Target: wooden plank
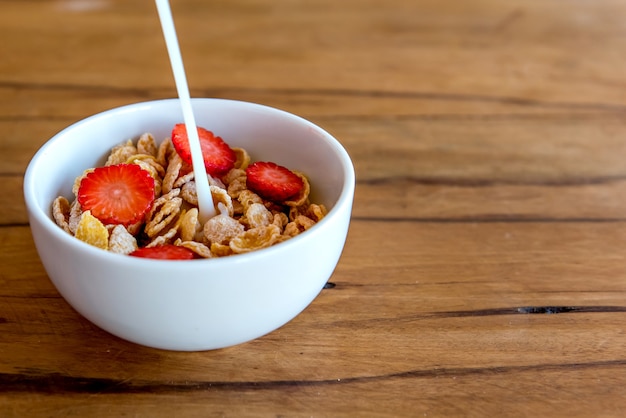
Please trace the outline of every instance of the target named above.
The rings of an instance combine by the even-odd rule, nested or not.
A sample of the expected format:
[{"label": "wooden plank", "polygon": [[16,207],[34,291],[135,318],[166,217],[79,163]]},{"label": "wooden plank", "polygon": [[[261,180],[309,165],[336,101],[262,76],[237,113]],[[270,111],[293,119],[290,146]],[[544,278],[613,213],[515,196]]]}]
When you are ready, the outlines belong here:
[{"label": "wooden plank", "polygon": [[[8,394],[0,396],[5,406],[0,408],[12,415],[26,412],[30,415],[92,415],[112,417],[128,414],[158,416],[172,416],[180,413],[190,417],[206,417],[208,409],[220,414],[241,416],[300,415],[304,411],[323,416],[346,416],[363,415],[381,417],[394,417],[400,410],[415,416],[460,416],[477,417],[501,415],[516,417],[546,414],[577,417],[593,416],[599,412],[605,417],[621,417],[626,406],[624,389],[614,374],[623,370],[623,365],[609,363],[605,364],[580,364],[565,368],[547,364],[529,368],[496,368],[482,371],[439,368],[398,375],[346,380],[340,378],[308,384],[288,381],[249,385],[245,383],[219,384],[198,388],[185,386],[184,382],[173,390],[163,393],[161,387],[152,387],[145,393],[129,395],[117,392],[115,386],[102,385],[92,393],[54,393],[53,380],[49,387],[53,394]],[[389,396],[390,392],[406,396]],[[594,401],[584,401],[590,395]]]},{"label": "wooden plank", "polygon": [[[182,48],[187,59],[186,66],[192,86],[228,87],[233,86],[295,88],[322,88],[337,87],[370,91],[373,85],[384,91],[474,95],[584,104],[619,105],[623,98],[618,87],[626,64],[615,51],[622,50],[625,31],[619,17],[626,6],[617,0],[590,3],[580,0],[564,8],[560,2],[549,3],[538,1],[509,4],[493,0],[472,1],[464,5],[440,4],[434,0],[415,2],[398,1],[383,7],[375,0],[368,3],[346,1],[339,4],[329,0],[316,4],[249,2],[233,5],[223,1],[218,5],[192,2],[184,3],[174,9],[179,23]],[[7,44],[6,55],[17,57],[37,57],[38,66],[24,65],[23,60],[6,60],[0,69],[3,80],[67,84],[70,71],[72,83],[134,87],[153,85],[172,87],[171,75],[162,41],[155,10],[149,2],[131,5],[117,1],[101,6],[101,10],[68,10],[56,2],[11,2],[4,6],[0,36],[20,36],[20,42]],[[60,53],[57,45],[69,47]],[[151,71],[135,71],[147,67]]]}]

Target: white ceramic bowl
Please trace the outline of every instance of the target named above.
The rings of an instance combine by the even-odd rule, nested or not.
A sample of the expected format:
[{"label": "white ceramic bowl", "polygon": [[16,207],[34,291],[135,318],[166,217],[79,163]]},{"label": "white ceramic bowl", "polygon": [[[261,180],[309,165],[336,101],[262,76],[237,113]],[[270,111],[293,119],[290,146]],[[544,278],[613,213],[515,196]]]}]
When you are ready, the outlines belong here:
[{"label": "white ceramic bowl", "polygon": [[269,248],[250,253],[223,258],[185,261],[150,260],[109,253],[84,243],[64,232],[51,218],[51,203],[58,194],[72,199],[71,189],[74,179],[87,168],[102,165],[112,146],[150,131],[158,141],[170,135],[172,127],[183,120],[179,100],[169,99],[128,105],[95,115],[70,126],[53,137],[35,154],[26,171],[24,182],[24,193],[33,237],[43,265],[56,288],[75,310],[103,329],[126,340],[156,348],[185,351],[216,349],[249,341],[277,329],[298,315],[319,293],[335,269],[345,242],[350,220],[355,180],[353,166],[347,153],[337,140],[317,126],[299,117],[270,107],[244,102],[215,99],[193,99],[193,106],[197,124],[213,131],[231,145],[247,149],[254,160],[268,160],[307,173],[312,186],[312,201],[325,204],[330,211],[325,218],[305,233]]}]

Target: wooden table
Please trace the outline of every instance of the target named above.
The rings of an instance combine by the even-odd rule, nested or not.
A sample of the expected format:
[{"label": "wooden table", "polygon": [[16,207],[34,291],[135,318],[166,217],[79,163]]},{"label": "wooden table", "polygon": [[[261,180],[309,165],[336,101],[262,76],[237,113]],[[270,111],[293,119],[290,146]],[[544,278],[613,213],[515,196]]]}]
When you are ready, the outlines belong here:
[{"label": "wooden table", "polygon": [[1,178],[6,186],[0,198],[0,416],[148,416],[152,417],[263,416],[507,416],[626,417],[626,3],[622,0],[322,0],[316,1],[258,0],[226,1],[174,0],[172,5],[193,96],[241,99],[278,107],[310,119],[338,137],[353,158],[358,178],[349,240],[329,287],[296,319],[266,337],[228,349],[191,353],[160,351],[128,343],[102,331],[74,312],[52,286],[35,252],[22,199],[22,177],[30,157],[53,134],[77,120],[115,106],[177,95],[154,3],[114,0],[0,1]]}]

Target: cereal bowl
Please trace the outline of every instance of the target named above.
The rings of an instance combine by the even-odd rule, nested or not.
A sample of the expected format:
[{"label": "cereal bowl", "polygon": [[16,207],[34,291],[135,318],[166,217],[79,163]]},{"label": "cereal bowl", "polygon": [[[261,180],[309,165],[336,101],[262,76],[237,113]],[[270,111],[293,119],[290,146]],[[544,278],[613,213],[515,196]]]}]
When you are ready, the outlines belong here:
[{"label": "cereal bowl", "polygon": [[167,99],[123,106],[89,117],[70,126],[53,137],[34,155],[25,173],[24,193],[33,239],[46,272],[58,291],[75,310],[102,329],[125,340],[155,348],[182,351],[195,351],[221,348],[246,342],[264,335],[284,325],[306,308],[317,296],[334,271],[342,252],[349,227],[355,182],[353,165],[345,149],[327,132],[302,118],[280,110],[252,103],[218,99],[192,99],[197,124],[211,130],[233,146],[246,148],[254,160],[270,160],[306,173],[311,183],[311,198],[325,205],[329,212],[320,222],[301,234],[271,247],[248,253],[219,258],[183,261],[143,259],[108,252],[85,243],[68,234],[53,221],[51,203],[58,196],[71,197],[74,179],[86,169],[102,165],[105,157],[115,145],[150,131],[158,141],[169,136],[173,126],[184,120],[178,99]]}]

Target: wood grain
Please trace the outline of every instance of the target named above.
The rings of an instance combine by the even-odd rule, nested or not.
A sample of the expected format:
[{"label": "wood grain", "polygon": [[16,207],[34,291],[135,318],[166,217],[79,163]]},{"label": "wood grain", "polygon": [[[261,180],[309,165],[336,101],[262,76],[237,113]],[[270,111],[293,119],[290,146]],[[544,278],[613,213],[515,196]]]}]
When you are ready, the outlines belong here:
[{"label": "wood grain", "polygon": [[280,329],[254,341],[227,349],[193,353],[170,352],[140,347],[107,334],[76,313],[58,294],[42,267],[32,241],[21,190],[23,174],[32,155],[50,136],[84,117],[122,104],[175,96],[175,89],[154,5],[150,2],[44,0],[0,1],[0,55],[0,177],[5,187],[0,203],[0,416],[192,416],[472,416],[623,417],[626,413],[626,164],[625,25],[626,3],[620,0],[520,1],[387,0],[294,2],[286,0],[203,1],[187,0],[172,2],[193,96],[218,97],[258,102],[294,112],[324,127],[342,141],[355,163],[357,184],[352,222],[342,258],[328,285],[303,313]]}]

